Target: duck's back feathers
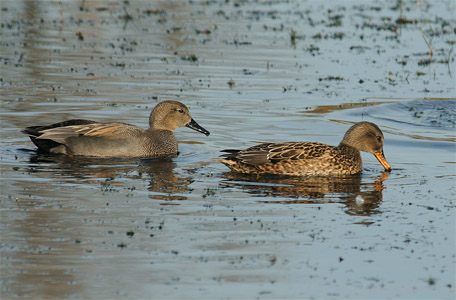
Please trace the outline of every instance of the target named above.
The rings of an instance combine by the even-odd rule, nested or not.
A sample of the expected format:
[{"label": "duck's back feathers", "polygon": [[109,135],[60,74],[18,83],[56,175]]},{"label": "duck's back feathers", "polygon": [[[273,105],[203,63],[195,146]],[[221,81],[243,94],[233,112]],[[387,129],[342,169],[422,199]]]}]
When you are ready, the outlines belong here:
[{"label": "duck's back feathers", "polygon": [[229,152],[222,157],[237,161],[254,166],[262,165],[270,163],[273,164],[289,160],[296,160],[311,159],[321,157],[328,149],[328,145],[320,143],[304,142],[289,142],[285,143],[266,143],[251,147],[244,150],[235,150],[231,149],[227,150],[223,150],[223,152]]},{"label": "duck's back feathers", "polygon": [[321,143],[313,142],[289,142],[285,143],[274,143],[262,144],[243,150],[225,150],[222,152],[227,152],[220,161],[233,170],[241,173],[262,174],[262,173],[299,176],[314,175],[318,175],[322,176],[331,175],[352,174],[360,172],[361,168],[360,153],[355,149],[343,146],[343,149]]},{"label": "duck's back feathers", "polygon": [[61,143],[50,139],[44,139],[40,138],[44,131],[49,130],[70,126],[86,125],[89,124],[96,123],[95,121],[80,119],[74,119],[43,126],[30,126],[25,128],[22,133],[28,134],[33,143],[38,147],[38,151],[43,152],[50,152],[50,149],[61,146]]},{"label": "duck's back feathers", "polygon": [[40,132],[45,130],[62,127],[68,126],[79,125],[84,125],[89,124],[96,123],[95,121],[80,119],[71,119],[73,120],[69,120],[52,124],[51,125],[39,126],[30,126],[25,128],[22,132],[31,136],[32,136],[36,137],[41,135],[41,133]]}]

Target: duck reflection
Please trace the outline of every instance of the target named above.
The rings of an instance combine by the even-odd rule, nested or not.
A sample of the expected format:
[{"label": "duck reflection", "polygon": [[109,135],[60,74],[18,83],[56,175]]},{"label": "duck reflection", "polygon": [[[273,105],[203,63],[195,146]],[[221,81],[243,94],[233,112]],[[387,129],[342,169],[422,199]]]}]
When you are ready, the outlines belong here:
[{"label": "duck reflection", "polygon": [[125,179],[149,179],[148,188],[150,192],[149,198],[153,199],[170,201],[173,200],[186,200],[187,198],[183,194],[188,191],[188,186],[193,182],[192,178],[180,177],[174,170],[177,166],[173,159],[176,155],[159,158],[149,159],[107,159],[80,157],[69,157],[61,155],[49,155],[37,154],[31,156],[30,160],[29,169],[30,173],[39,173],[40,177],[56,178],[56,172],[60,178],[65,178],[65,183],[80,184],[96,184],[100,185],[102,190],[107,190],[111,187],[115,188],[121,186],[125,187]]},{"label": "duck reflection", "polygon": [[264,201],[264,203],[299,204],[343,203],[346,205],[345,212],[350,215],[367,216],[376,213],[379,206],[382,200],[383,182],[388,179],[389,172],[385,172],[379,176],[371,180],[366,180],[361,174],[341,177],[289,177],[266,175],[268,176],[254,176],[231,172],[227,172],[222,176],[226,179],[221,184],[226,187],[236,187],[241,189],[250,194],[262,197],[269,197],[292,198],[288,200],[272,200]]}]

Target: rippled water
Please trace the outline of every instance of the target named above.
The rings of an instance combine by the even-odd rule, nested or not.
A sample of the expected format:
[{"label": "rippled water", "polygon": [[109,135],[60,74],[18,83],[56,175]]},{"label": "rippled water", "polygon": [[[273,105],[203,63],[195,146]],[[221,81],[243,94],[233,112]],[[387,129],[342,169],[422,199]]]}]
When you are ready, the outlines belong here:
[{"label": "rippled water", "polygon": [[[456,186],[456,121],[455,62],[455,0],[433,1],[395,1],[163,1],[77,1],[73,2],[1,1],[1,243],[1,298],[401,298],[455,298],[456,230],[455,206]],[[181,154],[175,158],[142,160],[74,158],[38,155],[31,141],[19,131],[26,126],[52,123],[72,118],[122,121],[145,127],[149,112],[157,102],[170,98],[186,103],[196,121],[212,133],[209,137],[184,128],[176,130]],[[259,142],[314,141],[337,144],[350,125],[363,119],[378,124],[385,134],[385,154],[394,171],[387,173],[372,155],[363,153],[363,174],[345,178],[292,178],[236,175],[214,160],[224,148],[246,148]]]}]

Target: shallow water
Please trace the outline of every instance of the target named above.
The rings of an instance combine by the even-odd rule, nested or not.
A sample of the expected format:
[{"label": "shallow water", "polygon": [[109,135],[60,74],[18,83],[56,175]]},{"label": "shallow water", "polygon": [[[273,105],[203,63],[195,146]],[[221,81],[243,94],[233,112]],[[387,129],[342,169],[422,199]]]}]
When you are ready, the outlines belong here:
[{"label": "shallow water", "polygon": [[[172,1],[37,2],[33,1],[1,1],[1,10],[1,256],[1,298],[424,298],[454,299],[456,276],[455,205],[456,187],[456,95],[454,81],[455,1],[403,1],[402,12],[396,1]],[[20,128],[75,118],[122,121],[145,127],[149,112],[157,102],[170,98],[186,103],[196,121],[212,133],[209,137],[184,128],[176,130],[181,154],[176,158],[143,160],[71,158],[39,155]],[[387,174],[372,155],[363,153],[363,174],[347,178],[303,178],[253,177],[231,173],[224,165],[213,161],[222,149],[248,147],[260,142],[314,140],[336,145],[349,126],[363,119],[378,124],[385,134],[385,154],[394,171]]]}]

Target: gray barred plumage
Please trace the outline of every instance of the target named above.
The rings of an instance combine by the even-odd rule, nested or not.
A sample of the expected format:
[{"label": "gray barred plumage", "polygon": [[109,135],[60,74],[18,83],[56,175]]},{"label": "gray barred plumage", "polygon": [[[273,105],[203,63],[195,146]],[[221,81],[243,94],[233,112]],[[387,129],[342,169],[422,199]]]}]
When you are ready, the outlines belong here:
[{"label": "gray barred plumage", "polygon": [[149,129],[144,129],[137,126],[118,122],[102,123],[89,120],[77,119],[70,120],[46,126],[33,126],[25,128],[23,132],[29,136],[40,152],[57,154],[90,156],[95,157],[155,157],[174,154],[178,151],[177,141],[173,132],[176,128],[186,126],[209,136],[209,132],[193,120],[187,107],[178,101],[161,101],[152,111],[149,118]]}]

